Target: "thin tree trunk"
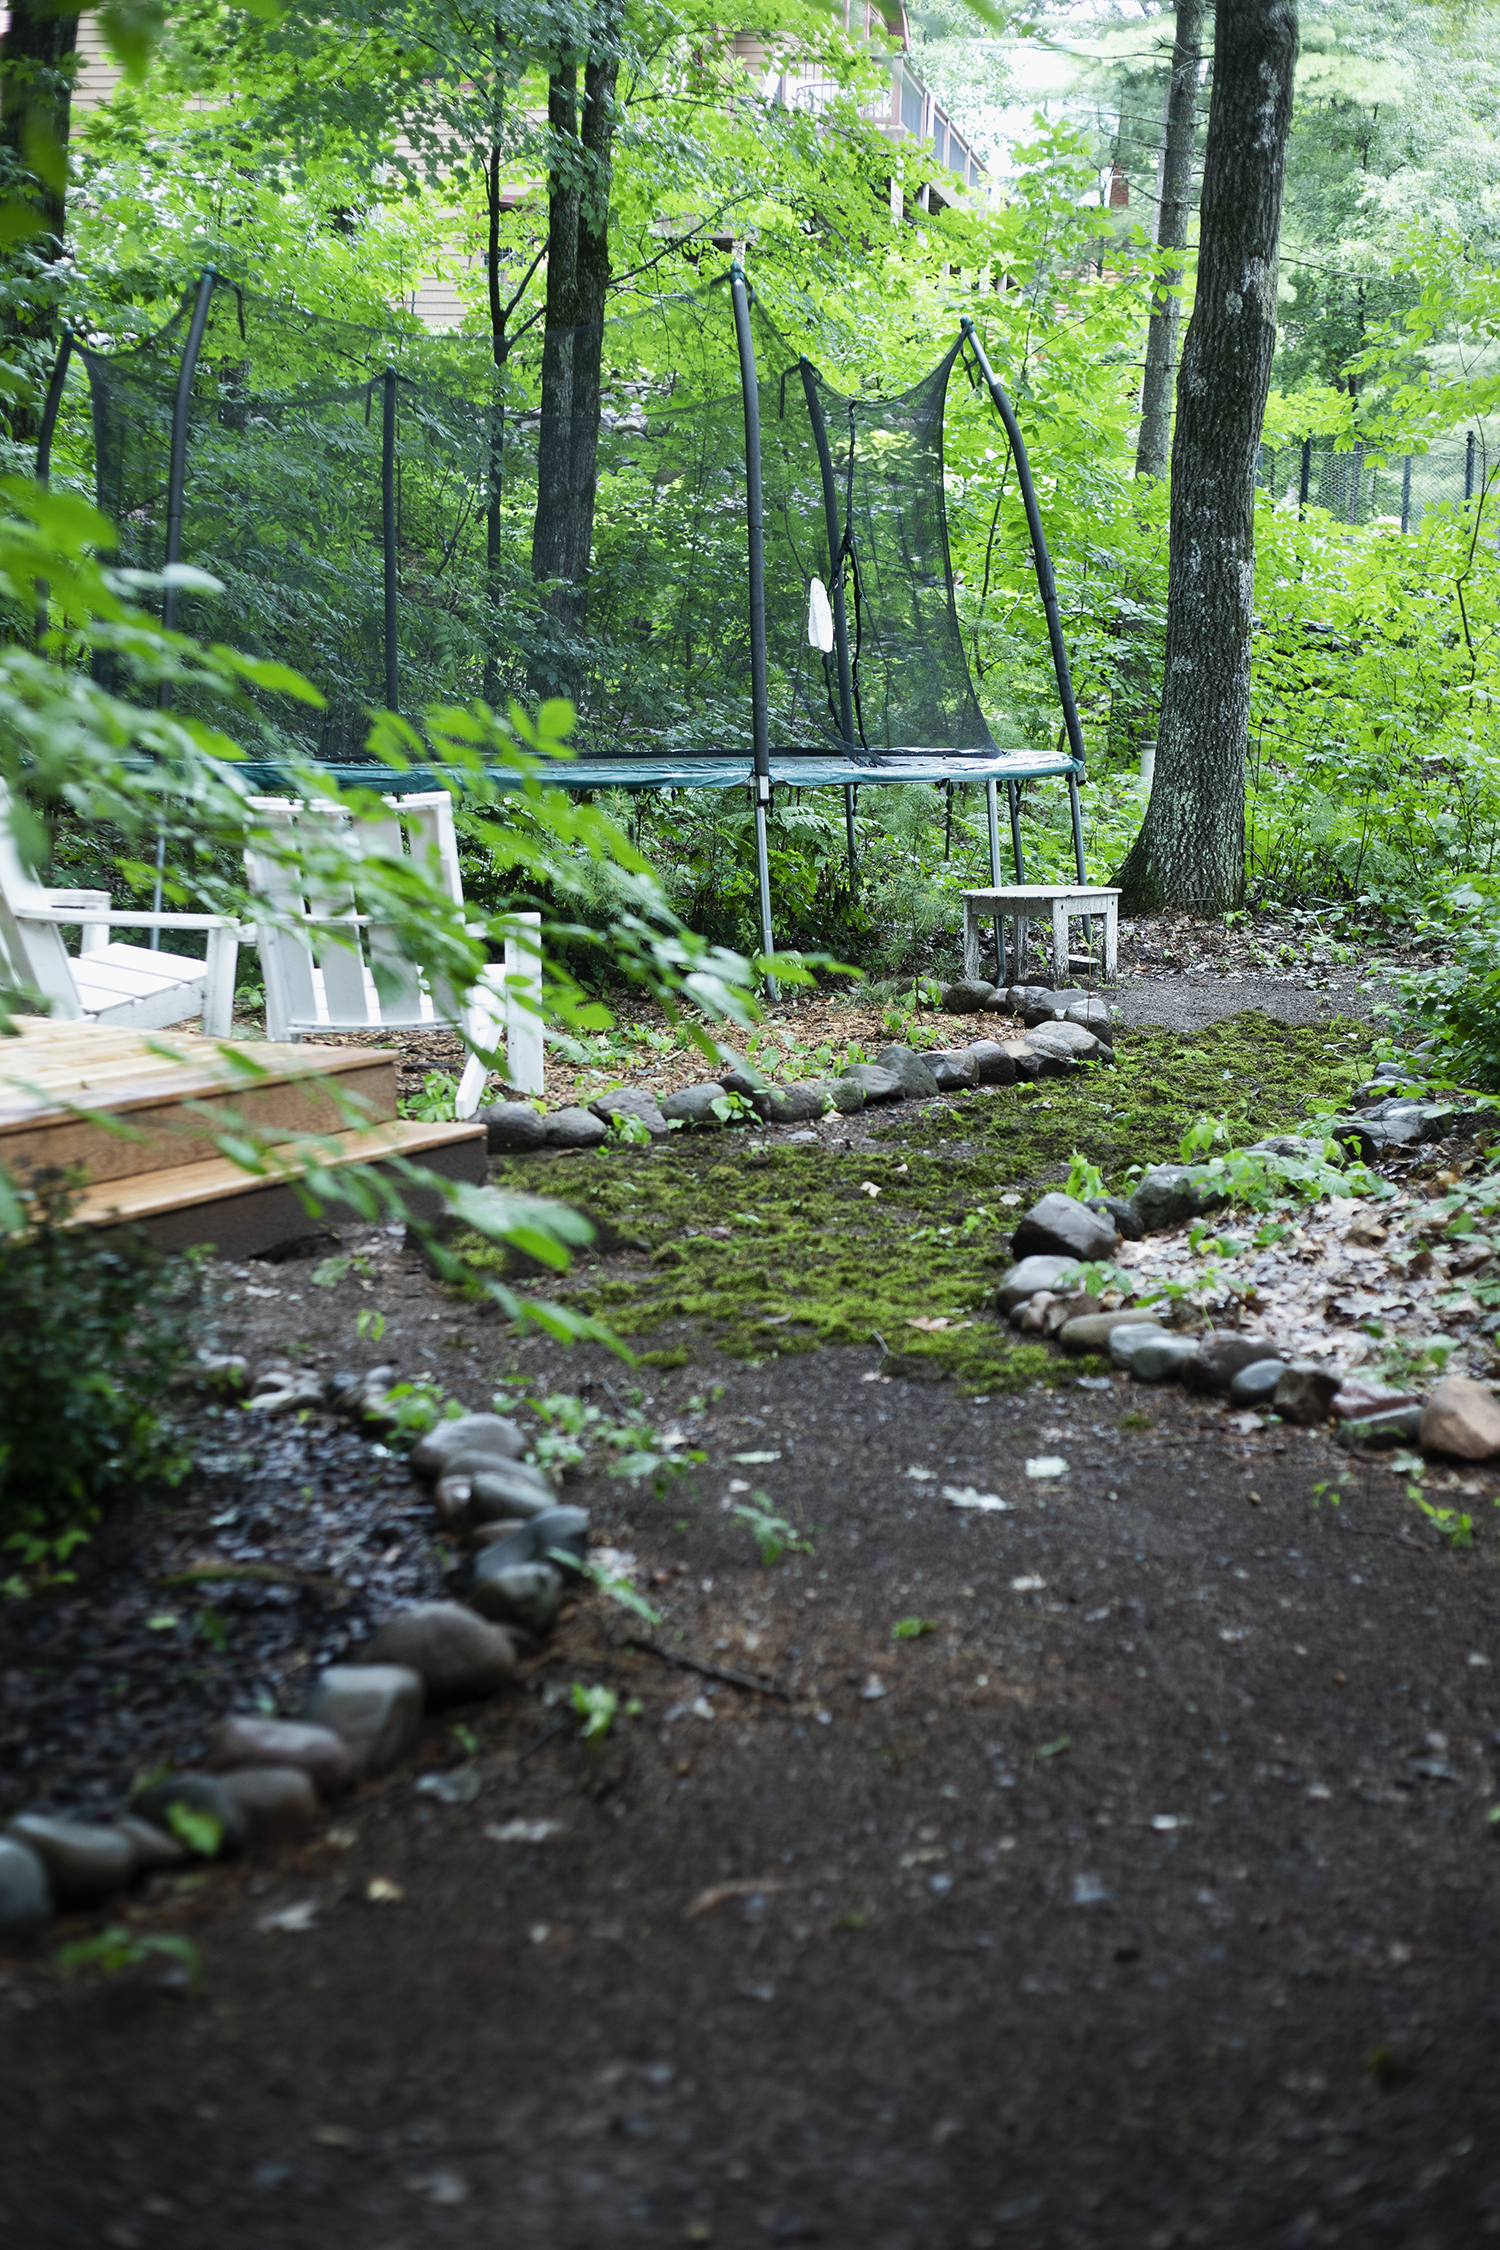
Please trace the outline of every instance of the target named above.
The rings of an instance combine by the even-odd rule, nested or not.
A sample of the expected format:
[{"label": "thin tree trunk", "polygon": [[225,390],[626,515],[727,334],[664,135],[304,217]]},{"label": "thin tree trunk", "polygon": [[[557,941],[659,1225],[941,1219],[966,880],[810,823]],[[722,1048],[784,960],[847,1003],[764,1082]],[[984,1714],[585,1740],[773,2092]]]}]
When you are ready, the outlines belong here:
[{"label": "thin tree trunk", "polygon": [[[585,614],[596,492],[604,308],[609,282],[608,236],[621,12],[612,0],[597,12],[584,68],[581,116],[576,62],[559,60],[549,80],[549,126],[553,137],[549,202],[546,334],[543,357],[538,494],[532,557],[534,576],[559,583],[547,606],[563,629],[576,628]],[[550,680],[534,677],[533,686],[554,693],[572,686],[552,659]]]},{"label": "thin tree trunk", "polygon": [[1164,259],[1154,297],[1148,330],[1136,475],[1158,481],[1166,475],[1170,455],[1172,391],[1181,306],[1175,290],[1181,281],[1189,228],[1198,76],[1201,59],[1203,0],[1178,0],[1173,57],[1167,99],[1157,246]]},{"label": "thin tree trunk", "polygon": [[1143,827],[1118,877],[1127,911],[1146,911],[1167,904],[1214,914],[1240,905],[1244,890],[1244,809],[1254,578],[1254,491],[1261,427],[1276,337],[1277,248],[1298,36],[1296,0],[1241,0],[1217,10],[1213,80],[1201,206],[1197,289],[1178,379],[1172,474],[1166,664],[1153,789]]},{"label": "thin tree trunk", "polygon": [[[31,205],[37,228],[7,254],[13,277],[5,311],[0,316],[0,334],[14,345],[53,346],[58,332],[58,291],[36,267],[56,261],[63,247],[66,216],[63,172],[69,135],[72,62],[76,47],[79,16],[53,13],[37,0],[13,0],[0,51],[0,192],[6,201]],[[35,444],[40,418],[37,407],[21,405],[10,410],[11,435],[21,443]],[[38,384],[45,386],[46,371],[36,368]]]}]

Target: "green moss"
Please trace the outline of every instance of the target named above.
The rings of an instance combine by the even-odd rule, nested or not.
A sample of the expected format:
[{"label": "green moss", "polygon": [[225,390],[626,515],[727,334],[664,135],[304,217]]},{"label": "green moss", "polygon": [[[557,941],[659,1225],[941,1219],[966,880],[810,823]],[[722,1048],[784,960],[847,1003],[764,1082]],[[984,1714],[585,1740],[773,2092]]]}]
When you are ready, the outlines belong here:
[{"label": "green moss", "polygon": [[[1096,1363],[1063,1363],[1043,1344],[1022,1342],[986,1308],[1006,1264],[1017,1207],[1000,1202],[1005,1190],[1039,1191],[1065,1173],[1074,1147],[1100,1166],[1111,1188],[1129,1191],[1128,1168],[1175,1158],[1183,1132],[1200,1114],[1226,1115],[1238,1143],[1296,1125],[1309,1095],[1343,1096],[1357,1079],[1369,1036],[1361,1027],[1295,1028],[1245,1016],[1189,1037],[1153,1032],[1123,1041],[1117,1066],[1041,1081],[1034,1090],[982,1090],[928,1116],[893,1116],[876,1151],[846,1155],[807,1145],[749,1145],[739,1132],[676,1136],[655,1151],[612,1147],[591,1160],[580,1205],[598,1221],[602,1241],[624,1244],[631,1271],[580,1268],[555,1294],[606,1319],[626,1338],[656,1338],[651,1364],[684,1365],[690,1346],[671,1331],[704,1333],[729,1355],[758,1360],[836,1343],[884,1349],[884,1369],[920,1379],[957,1378],[968,1391],[1009,1392],[1091,1371]],[[560,1182],[549,1159],[513,1159],[498,1176],[528,1192],[556,1193]],[[499,1256],[474,1240],[466,1248],[480,1268]]]}]

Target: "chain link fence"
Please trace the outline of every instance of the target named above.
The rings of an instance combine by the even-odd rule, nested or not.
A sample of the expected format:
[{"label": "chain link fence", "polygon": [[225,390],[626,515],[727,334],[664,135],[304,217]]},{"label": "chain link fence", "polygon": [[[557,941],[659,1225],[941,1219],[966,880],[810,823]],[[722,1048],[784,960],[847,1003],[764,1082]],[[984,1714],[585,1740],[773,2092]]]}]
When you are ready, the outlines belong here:
[{"label": "chain link fence", "polygon": [[1426,512],[1441,505],[1461,505],[1482,493],[1490,469],[1483,437],[1472,431],[1434,441],[1424,453],[1378,457],[1359,446],[1345,452],[1333,452],[1327,441],[1313,440],[1277,448],[1261,445],[1256,484],[1282,501],[1319,507],[1345,523],[1360,524],[1382,521],[1405,532],[1418,530]]}]

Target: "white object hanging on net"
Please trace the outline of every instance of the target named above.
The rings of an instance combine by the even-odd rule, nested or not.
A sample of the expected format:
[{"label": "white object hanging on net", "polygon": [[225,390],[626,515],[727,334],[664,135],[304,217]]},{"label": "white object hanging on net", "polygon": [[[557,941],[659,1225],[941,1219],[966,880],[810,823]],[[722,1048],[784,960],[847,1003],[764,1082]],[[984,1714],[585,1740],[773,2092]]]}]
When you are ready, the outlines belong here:
[{"label": "white object hanging on net", "polygon": [[809,601],[807,635],[809,645],[825,653],[831,652],[835,644],[834,621],[828,592],[822,581],[816,575],[809,581]]}]

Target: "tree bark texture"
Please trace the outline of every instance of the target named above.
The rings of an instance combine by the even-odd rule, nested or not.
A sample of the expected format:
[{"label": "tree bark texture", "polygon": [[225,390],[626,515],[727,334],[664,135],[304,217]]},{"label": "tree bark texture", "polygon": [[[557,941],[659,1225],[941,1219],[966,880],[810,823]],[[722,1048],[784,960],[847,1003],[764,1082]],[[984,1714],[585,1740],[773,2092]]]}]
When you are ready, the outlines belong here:
[{"label": "tree bark texture", "polygon": [[1180,318],[1180,300],[1174,292],[1181,281],[1191,213],[1197,88],[1201,54],[1203,0],[1179,0],[1166,110],[1157,245],[1163,260],[1148,327],[1136,475],[1158,481],[1166,475],[1170,456],[1172,394]]},{"label": "tree bark texture", "polygon": [[1118,877],[1127,911],[1149,911],[1164,904],[1212,914],[1239,906],[1244,892],[1244,799],[1254,578],[1253,496],[1262,421],[1276,338],[1277,248],[1298,36],[1296,0],[1240,0],[1217,9],[1213,82],[1201,203],[1197,287],[1179,372],[1173,445],[1166,659],[1153,789],[1142,829]]},{"label": "tree bark texture", "polygon": [[[76,48],[78,16],[53,14],[35,0],[13,0],[0,52],[0,195],[33,206],[39,228],[5,253],[12,271],[0,324],[0,333],[12,346],[29,347],[38,395],[45,387],[58,332],[58,287],[41,271],[61,254],[65,229],[65,188],[62,177],[69,135],[72,61]],[[10,435],[22,444],[34,445],[39,432],[40,404],[19,403],[10,409]]]},{"label": "tree bark texture", "polygon": [[[561,58],[550,75],[548,117],[553,146],[548,221],[546,328],[543,356],[537,504],[531,555],[534,577],[558,583],[548,605],[559,626],[572,627],[584,618],[596,493],[604,311],[610,275],[608,239],[618,55],[619,13],[611,6],[596,21],[596,44],[584,60],[580,106],[577,62]],[[545,683],[553,693],[566,682]]]}]

